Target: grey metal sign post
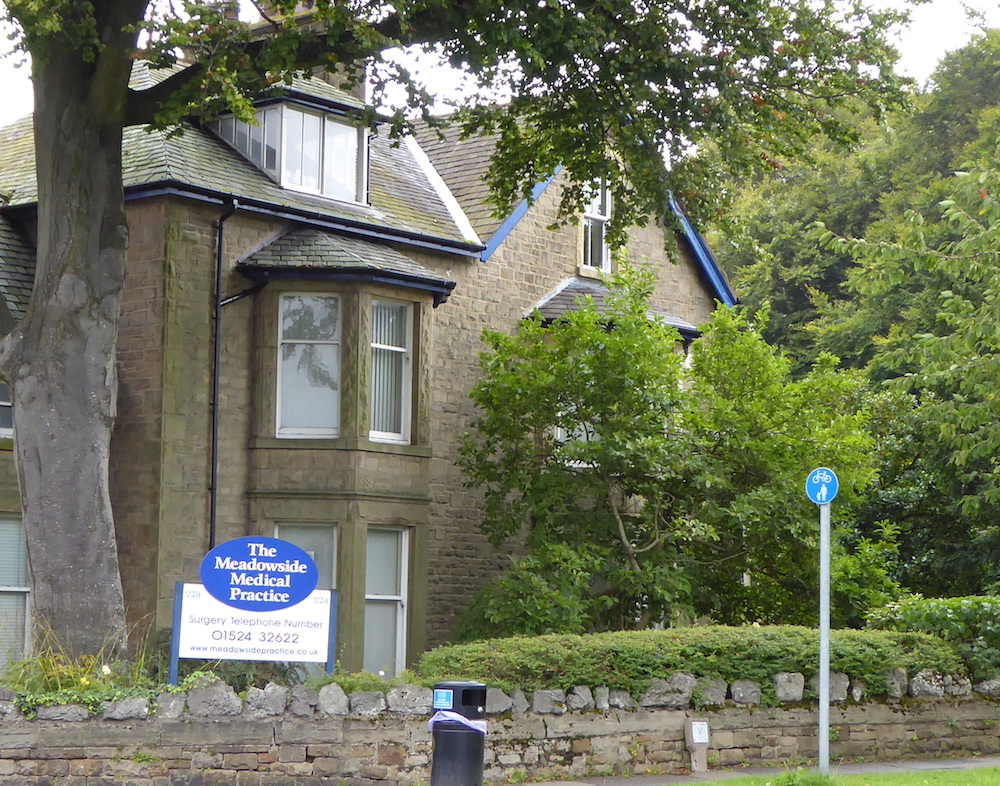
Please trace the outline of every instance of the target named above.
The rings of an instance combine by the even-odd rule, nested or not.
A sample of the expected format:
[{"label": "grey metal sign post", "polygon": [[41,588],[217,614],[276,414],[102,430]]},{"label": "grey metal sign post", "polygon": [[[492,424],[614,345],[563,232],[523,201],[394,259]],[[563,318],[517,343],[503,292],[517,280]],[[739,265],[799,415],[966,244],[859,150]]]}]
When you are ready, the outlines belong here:
[{"label": "grey metal sign post", "polygon": [[829,705],[830,643],[829,639],[830,621],[830,504],[840,488],[836,473],[827,468],[821,467],[810,472],[806,484],[806,493],[810,500],[819,506],[820,512],[820,647],[819,670],[819,726],[818,733],[819,755],[819,771],[824,774],[829,773]]}]

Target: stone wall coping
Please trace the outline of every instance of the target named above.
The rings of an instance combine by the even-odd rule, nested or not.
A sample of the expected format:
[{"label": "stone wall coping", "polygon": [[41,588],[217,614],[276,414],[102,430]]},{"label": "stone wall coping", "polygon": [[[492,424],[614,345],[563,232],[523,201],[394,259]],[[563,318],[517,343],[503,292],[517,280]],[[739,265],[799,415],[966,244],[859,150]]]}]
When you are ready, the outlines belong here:
[{"label": "stone wall coping", "polygon": [[[432,716],[432,689],[410,684],[387,685],[385,691],[360,691],[347,694],[334,682],[316,691],[305,685],[289,688],[270,683],[264,689],[250,688],[243,698],[221,680],[201,685],[185,693],[163,692],[154,703],[139,697],[104,702],[96,716],[79,704],[38,706],[34,720],[76,723],[98,718],[103,721],[184,720],[217,720],[239,718],[249,721],[289,717],[302,719],[332,717],[378,718]],[[607,713],[653,709],[681,710],[731,706],[752,707],[762,704],[762,686],[750,679],[739,679],[727,684],[724,680],[700,679],[691,674],[676,671],[667,678],[653,677],[647,691],[637,699],[624,690],[600,686],[576,686],[568,691],[559,689],[513,690],[509,694],[497,688],[487,688],[486,716],[535,714],[549,717],[585,710]],[[902,669],[895,669],[886,676],[885,695],[870,696],[866,686],[842,673],[830,672],[831,703],[897,703],[904,697],[927,701],[972,697],[974,693],[986,698],[1000,698],[1000,678],[973,684],[963,675],[943,675],[931,670],[922,670],[909,679]],[[773,687],[778,706],[816,702],[815,698],[806,695],[806,684],[815,691],[819,676],[784,672],[773,675]],[[25,720],[14,698],[1,698],[0,703],[0,724]]]}]

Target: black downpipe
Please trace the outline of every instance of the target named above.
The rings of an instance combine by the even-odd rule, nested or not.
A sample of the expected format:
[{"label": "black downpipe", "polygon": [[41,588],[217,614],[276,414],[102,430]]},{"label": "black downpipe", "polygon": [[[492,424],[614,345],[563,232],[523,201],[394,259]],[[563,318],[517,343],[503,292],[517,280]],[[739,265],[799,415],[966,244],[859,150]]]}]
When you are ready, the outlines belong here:
[{"label": "black downpipe", "polygon": [[209,551],[216,546],[219,448],[219,414],[221,362],[221,321],[223,301],[222,293],[224,261],[224,223],[237,211],[239,203],[234,199],[230,206],[220,217],[217,224],[217,244],[215,298],[213,335],[212,389],[211,468],[209,526]]}]

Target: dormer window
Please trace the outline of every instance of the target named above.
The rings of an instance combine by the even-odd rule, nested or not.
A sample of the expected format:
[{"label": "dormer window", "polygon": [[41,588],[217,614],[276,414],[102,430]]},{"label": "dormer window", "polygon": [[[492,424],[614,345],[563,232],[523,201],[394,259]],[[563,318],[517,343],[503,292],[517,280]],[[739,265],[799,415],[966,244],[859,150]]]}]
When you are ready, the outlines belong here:
[{"label": "dormer window", "polygon": [[584,211],[584,255],[583,266],[605,274],[611,274],[611,260],[610,249],[607,242],[607,230],[611,215],[611,195],[606,181],[601,180],[593,183],[589,188],[590,199]]},{"label": "dormer window", "polygon": [[212,122],[210,126],[220,137],[285,188],[316,194],[343,201],[364,202],[366,197],[366,136],[364,129],[345,121],[342,117],[305,110],[285,104],[260,108],[255,115],[256,124],[249,124],[230,116]]}]

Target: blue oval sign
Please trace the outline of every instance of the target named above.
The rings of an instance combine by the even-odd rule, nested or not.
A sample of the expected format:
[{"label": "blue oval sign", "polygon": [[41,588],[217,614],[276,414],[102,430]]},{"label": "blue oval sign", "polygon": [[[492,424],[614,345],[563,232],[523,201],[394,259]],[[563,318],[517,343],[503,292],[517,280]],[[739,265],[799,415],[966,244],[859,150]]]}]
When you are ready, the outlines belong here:
[{"label": "blue oval sign", "polygon": [[318,581],[318,570],[314,561],[307,552],[289,542],[269,537],[246,537],[228,541],[214,548],[203,558],[200,569],[201,582],[210,594],[224,604],[246,611],[273,611],[290,607],[304,600],[315,588]]}]

